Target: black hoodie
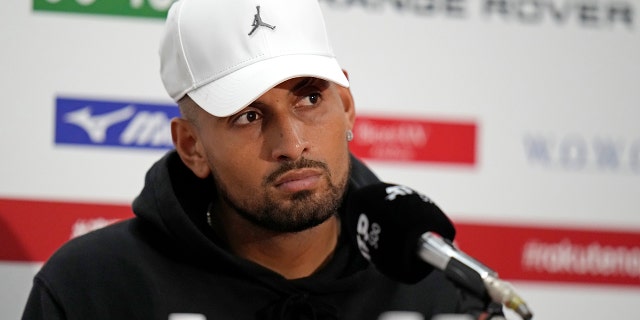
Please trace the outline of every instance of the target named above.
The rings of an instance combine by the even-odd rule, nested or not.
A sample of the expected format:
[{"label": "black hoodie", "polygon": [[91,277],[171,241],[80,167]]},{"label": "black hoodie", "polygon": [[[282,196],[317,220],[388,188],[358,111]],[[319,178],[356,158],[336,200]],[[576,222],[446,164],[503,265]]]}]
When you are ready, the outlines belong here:
[{"label": "black hoodie", "polygon": [[[355,319],[359,320],[376,319],[385,311],[409,311],[421,313],[426,320],[439,313],[479,313],[485,306],[483,302],[467,295],[436,271],[415,285],[400,284],[385,278],[362,257],[347,236],[342,236],[332,259],[325,267],[308,277],[291,281],[259,265],[231,254],[217,238],[205,221],[215,187],[211,179],[199,179],[182,163],[176,152],[172,150],[147,172],[144,188],[132,205],[136,217],[90,233],[69,241],[52,256],[35,277],[33,287],[22,319],[169,319],[171,314],[195,314],[204,315],[200,319]],[[353,190],[378,181],[374,174],[360,162],[352,156],[352,171],[348,188]],[[349,234],[348,230],[342,230],[342,235]]]}]

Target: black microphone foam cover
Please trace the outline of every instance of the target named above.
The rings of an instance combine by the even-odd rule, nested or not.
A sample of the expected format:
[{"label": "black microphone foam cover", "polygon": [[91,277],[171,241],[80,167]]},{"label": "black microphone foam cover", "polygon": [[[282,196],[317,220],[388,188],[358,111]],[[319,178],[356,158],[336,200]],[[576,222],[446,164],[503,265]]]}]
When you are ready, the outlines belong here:
[{"label": "black microphone foam cover", "polygon": [[448,218],[429,198],[406,186],[384,183],[377,183],[351,192],[347,201],[346,208],[348,215],[348,228],[354,232],[355,241],[363,256],[371,261],[381,273],[394,280],[406,283],[415,283],[427,276],[434,268],[418,257],[418,246],[421,235],[429,231],[434,232],[451,241],[455,238],[455,228]]}]

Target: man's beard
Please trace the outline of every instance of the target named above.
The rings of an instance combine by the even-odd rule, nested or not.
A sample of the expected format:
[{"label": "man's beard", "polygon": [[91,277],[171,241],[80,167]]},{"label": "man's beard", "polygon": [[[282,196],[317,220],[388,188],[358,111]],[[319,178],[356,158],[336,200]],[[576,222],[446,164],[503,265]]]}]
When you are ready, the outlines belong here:
[{"label": "man's beard", "polygon": [[290,233],[303,231],[316,226],[326,221],[332,216],[336,214],[344,196],[350,169],[342,180],[335,184],[331,181],[331,175],[326,164],[318,161],[303,158],[299,161],[285,163],[274,172],[264,179],[262,186],[267,190],[267,186],[283,174],[293,169],[308,168],[320,168],[327,174],[321,177],[327,181],[328,190],[321,193],[315,193],[309,190],[305,190],[294,193],[290,196],[287,203],[274,199],[267,191],[261,199],[253,198],[241,201],[230,195],[228,189],[214,173],[213,177],[222,200],[241,216],[253,224],[267,230],[282,233]]}]

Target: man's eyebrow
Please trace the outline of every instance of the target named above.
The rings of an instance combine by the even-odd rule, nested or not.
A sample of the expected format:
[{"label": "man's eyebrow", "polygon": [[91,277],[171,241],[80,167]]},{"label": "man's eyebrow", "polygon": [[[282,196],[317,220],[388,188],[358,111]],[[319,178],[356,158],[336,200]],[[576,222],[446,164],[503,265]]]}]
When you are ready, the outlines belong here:
[{"label": "man's eyebrow", "polygon": [[236,114],[238,114],[242,112],[248,108],[250,107],[254,108],[258,108],[266,106],[266,104],[258,100],[256,100],[252,102],[244,108],[237,112]]},{"label": "man's eyebrow", "polygon": [[315,78],[307,77],[302,79],[290,90],[293,92],[295,92],[305,87],[311,83],[315,80]]}]

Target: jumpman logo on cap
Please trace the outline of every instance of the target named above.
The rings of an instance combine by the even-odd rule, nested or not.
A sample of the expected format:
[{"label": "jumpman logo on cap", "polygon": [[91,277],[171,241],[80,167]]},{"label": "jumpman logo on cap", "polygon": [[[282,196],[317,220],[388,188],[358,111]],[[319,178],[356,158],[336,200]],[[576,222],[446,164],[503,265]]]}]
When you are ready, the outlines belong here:
[{"label": "jumpman logo on cap", "polygon": [[266,27],[271,29],[275,29],[275,26],[270,25],[262,21],[260,14],[260,6],[256,6],[257,12],[254,16],[254,19],[252,25],[253,27],[251,31],[248,35],[252,35],[256,30],[257,28],[261,26]]}]

